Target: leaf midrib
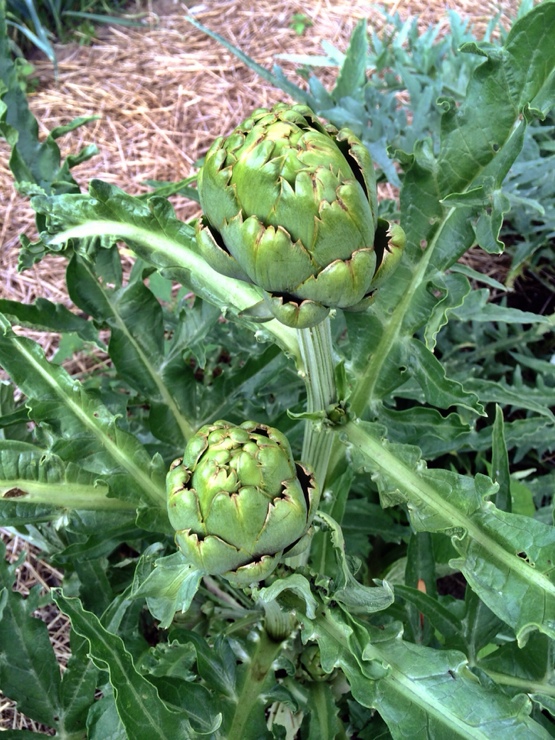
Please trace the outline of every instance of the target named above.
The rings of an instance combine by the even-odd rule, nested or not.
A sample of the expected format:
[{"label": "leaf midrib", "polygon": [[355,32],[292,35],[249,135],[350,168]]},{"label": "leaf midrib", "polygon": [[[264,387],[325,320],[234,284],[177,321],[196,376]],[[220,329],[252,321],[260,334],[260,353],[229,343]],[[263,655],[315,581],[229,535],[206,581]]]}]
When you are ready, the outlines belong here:
[{"label": "leaf midrib", "polygon": [[[124,468],[139,485],[142,490],[147,494],[148,498],[159,503],[165,500],[165,493],[158,488],[146,474],[125,455],[121,453],[116,443],[87,415],[79,404],[75,403],[69,395],[35,359],[31,353],[27,351],[21,339],[14,334],[12,340],[21,354],[35,369],[77,419],[99,439],[108,453],[120,466]],[[79,394],[86,393],[79,383]]]},{"label": "leaf midrib", "polygon": [[525,561],[509,552],[498,543],[482,531],[479,526],[442,498],[438,501],[439,495],[432,486],[422,480],[398,458],[383,447],[377,440],[351,422],[347,431],[350,441],[354,444],[363,452],[371,450],[371,458],[387,475],[395,480],[405,491],[409,486],[416,492],[420,499],[447,520],[452,522],[452,526],[466,531],[468,536],[489,552],[499,561],[507,563],[510,568],[521,576],[527,582],[533,581],[537,588],[555,598],[555,585],[543,574],[527,565]]},{"label": "leaf midrib", "polygon": [[[114,301],[113,296],[100,287],[104,294],[104,297],[112,313],[112,318],[114,319],[118,329],[122,332],[128,344],[131,345],[154,383],[162,400],[169,408],[183,436],[185,442],[193,435],[194,431],[188,421],[181,413],[173,397],[166,386],[162,381],[161,375],[156,367],[151,363],[149,358],[130,331],[119,310],[117,301]],[[91,279],[97,280],[87,264],[86,268],[89,272]]]}]

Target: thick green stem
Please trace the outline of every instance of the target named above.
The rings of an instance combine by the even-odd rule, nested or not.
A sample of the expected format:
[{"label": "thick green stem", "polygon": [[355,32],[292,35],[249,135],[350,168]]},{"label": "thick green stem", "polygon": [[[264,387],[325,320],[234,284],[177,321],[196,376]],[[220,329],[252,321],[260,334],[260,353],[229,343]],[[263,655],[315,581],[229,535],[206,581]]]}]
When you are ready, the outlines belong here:
[{"label": "thick green stem", "polygon": [[281,642],[289,636],[294,629],[295,621],[291,613],[283,610],[275,599],[261,602],[265,613],[265,622],[266,632],[274,642]]},{"label": "thick green stem", "polygon": [[248,666],[240,694],[237,698],[237,708],[230,728],[226,736],[228,740],[244,740],[247,736],[247,730],[252,713],[260,709],[259,702],[262,691],[273,662],[281,650],[281,642],[272,641],[266,630],[262,630],[255,652]]},{"label": "thick green stem", "polygon": [[[326,319],[314,327],[297,331],[301,355],[304,366],[307,395],[307,413],[325,412],[328,407],[337,401],[332,353],[332,344],[330,320]],[[334,436],[322,420],[318,422],[307,420],[302,452],[302,461],[311,465],[314,470],[319,489],[322,490],[325,480]]]}]

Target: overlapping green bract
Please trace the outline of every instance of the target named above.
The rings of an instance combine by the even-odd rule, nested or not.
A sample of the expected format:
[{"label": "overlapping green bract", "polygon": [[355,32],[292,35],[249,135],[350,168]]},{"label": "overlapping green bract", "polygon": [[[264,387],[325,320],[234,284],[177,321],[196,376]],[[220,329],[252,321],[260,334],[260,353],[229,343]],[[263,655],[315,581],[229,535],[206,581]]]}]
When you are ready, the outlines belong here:
[{"label": "overlapping green bract", "polygon": [[288,326],[303,328],[315,325],[325,318],[332,307],[354,309],[366,307],[368,294],[384,276],[384,257],[391,248],[396,256],[404,245],[404,235],[398,227],[387,233],[387,223],[378,224],[375,176],[369,153],[349,129],[336,130],[332,125],[323,126],[307,106],[278,104],[272,110],[258,109],[226,138],[219,137],[211,147],[199,175],[198,186],[204,217],[198,224],[197,238],[204,255],[213,268],[230,277],[253,283],[265,290],[271,313]]},{"label": "overlapping green bract", "polygon": [[310,524],[316,484],[309,468],[294,463],[288,439],[278,430],[255,422],[245,422],[238,426],[222,421],[202,427],[187,445],[183,458],[174,462],[167,479],[169,519],[176,532],[177,544],[190,562],[202,571],[214,575],[222,575],[237,585],[245,585],[265,578],[272,573],[284,553],[290,555],[302,551],[307,540],[302,540]]}]

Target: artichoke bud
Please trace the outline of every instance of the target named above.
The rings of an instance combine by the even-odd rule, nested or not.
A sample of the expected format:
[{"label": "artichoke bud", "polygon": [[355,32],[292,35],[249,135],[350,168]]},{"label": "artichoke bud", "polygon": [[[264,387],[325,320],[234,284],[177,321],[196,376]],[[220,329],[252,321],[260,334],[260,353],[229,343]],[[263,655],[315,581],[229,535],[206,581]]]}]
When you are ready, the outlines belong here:
[{"label": "artichoke bud", "polygon": [[351,420],[352,416],[349,411],[349,407],[346,401],[340,401],[329,405],[326,409],[326,417],[329,424],[333,426],[344,426]]},{"label": "artichoke bud", "polygon": [[308,467],[294,462],[288,439],[277,429],[250,421],[237,425],[224,421],[217,421],[198,430],[188,443],[182,458],[171,466],[167,478],[168,512],[170,522],[176,533],[176,543],[189,562],[198,569],[210,575],[221,575],[240,588],[264,579],[271,574],[282,558],[301,551],[309,539],[305,536],[310,527],[318,497],[313,473]]},{"label": "artichoke bud", "polygon": [[330,673],[326,673],[322,666],[319,646],[314,643],[309,643],[304,649],[300,656],[300,662],[302,671],[306,673],[310,680],[318,682],[330,681],[334,679],[337,674],[336,669]]},{"label": "artichoke bud", "polygon": [[[390,251],[386,243],[375,249],[375,236],[378,225],[376,186],[373,164],[366,148],[349,129],[323,125],[307,106],[278,104],[270,110],[259,108],[227,137],[217,139],[208,152],[198,177],[198,189],[204,216],[197,223],[197,239],[200,250],[213,269],[227,276],[253,283],[263,289],[269,313],[288,326],[305,329],[322,321],[332,308],[355,310],[366,306],[368,296],[374,289],[374,278],[380,274],[382,259]],[[400,227],[395,227],[396,246],[401,244]]]}]

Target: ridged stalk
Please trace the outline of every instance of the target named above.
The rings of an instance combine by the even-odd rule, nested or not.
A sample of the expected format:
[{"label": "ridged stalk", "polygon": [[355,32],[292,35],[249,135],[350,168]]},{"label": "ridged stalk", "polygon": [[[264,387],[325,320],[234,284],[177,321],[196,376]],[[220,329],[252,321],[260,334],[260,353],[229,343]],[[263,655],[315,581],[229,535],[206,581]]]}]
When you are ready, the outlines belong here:
[{"label": "ridged stalk", "polygon": [[[332,350],[331,327],[329,317],[312,328],[297,330],[302,361],[304,366],[307,395],[307,413],[324,412],[329,406],[337,401]],[[333,442],[333,434],[322,421],[306,420],[305,432],[302,451],[302,461],[309,464],[313,467],[319,490],[323,490]]]},{"label": "ridged stalk", "polygon": [[261,698],[262,690],[272,666],[273,662],[281,650],[281,641],[274,641],[269,635],[266,630],[262,630],[259,636],[256,649],[249,662],[245,664],[246,673],[237,701],[235,714],[226,735],[227,740],[242,740],[253,736],[248,734],[248,729],[251,722],[251,715],[255,714],[261,710]]}]

